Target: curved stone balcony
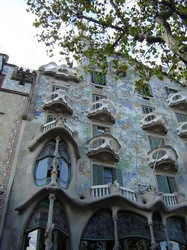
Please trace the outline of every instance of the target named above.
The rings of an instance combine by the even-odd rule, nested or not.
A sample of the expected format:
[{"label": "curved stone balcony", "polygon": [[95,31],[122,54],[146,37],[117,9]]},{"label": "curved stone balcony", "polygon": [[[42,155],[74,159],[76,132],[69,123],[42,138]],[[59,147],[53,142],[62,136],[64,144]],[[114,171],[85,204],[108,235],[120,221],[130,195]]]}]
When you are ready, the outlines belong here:
[{"label": "curved stone balcony", "polygon": [[52,62],[50,63],[49,63],[40,67],[39,69],[41,72],[42,70],[45,75],[52,75],[54,78],[59,79],[66,81],[72,81],[78,83],[79,83],[81,79],[81,75],[79,69],[77,67],[73,67],[71,68],[64,64],[59,66],[56,63]]},{"label": "curved stone balcony", "polygon": [[43,107],[44,110],[47,110],[63,114],[64,115],[69,115],[73,114],[73,111],[71,107],[72,100],[70,96],[69,96],[65,90],[59,89],[51,93],[47,96],[44,104]]},{"label": "curved stone balcony", "polygon": [[89,107],[88,110],[88,118],[92,119],[96,121],[102,122],[110,124],[114,124],[115,122],[115,109],[111,102],[109,100],[105,99],[101,99],[97,101],[92,103]]},{"label": "curved stone balcony", "polygon": [[176,152],[171,146],[167,145],[159,148],[154,149],[149,152],[148,153],[148,161],[150,166],[153,167],[154,167],[159,170],[176,172],[178,168],[177,165],[177,159],[178,157]]},{"label": "curved stone balcony", "polygon": [[88,157],[89,157],[96,160],[110,162],[118,162],[119,160],[119,151],[121,147],[119,143],[113,136],[109,134],[104,134],[106,135],[99,135],[94,137],[88,141],[87,146],[87,153]]},{"label": "curved stone balcony", "polygon": [[167,133],[167,126],[166,128],[167,123],[166,120],[163,115],[160,114],[155,112],[152,112],[145,115],[144,116],[141,121],[141,125],[142,129],[146,131],[155,133],[159,134],[164,135]]},{"label": "curved stone balcony", "polygon": [[175,92],[177,93],[170,94],[168,97],[168,103],[170,107],[175,108],[181,110],[187,110],[187,94],[183,92]]},{"label": "curved stone balcony", "polygon": [[186,140],[187,140],[187,121],[180,123],[179,127],[177,129],[177,134],[182,138]]}]

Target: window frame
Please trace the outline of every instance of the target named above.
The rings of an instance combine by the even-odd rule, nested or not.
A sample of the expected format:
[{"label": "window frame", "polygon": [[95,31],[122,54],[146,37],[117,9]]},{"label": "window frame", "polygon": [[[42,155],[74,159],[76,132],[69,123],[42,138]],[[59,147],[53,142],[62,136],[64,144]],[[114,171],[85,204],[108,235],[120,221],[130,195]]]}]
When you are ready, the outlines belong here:
[{"label": "window frame", "polygon": [[[147,86],[143,87],[145,88],[139,89],[139,87],[137,91],[140,96],[144,98],[142,99],[145,99],[150,100],[148,99],[153,98],[153,93],[152,88],[150,84],[151,83],[146,83],[145,85]],[[146,93],[147,92],[149,93]]]},{"label": "window frame", "polygon": [[168,96],[171,94],[177,93],[179,90],[175,89],[176,88],[168,87],[166,85],[165,89]]},{"label": "window frame", "polygon": [[123,186],[123,180],[122,171],[121,169],[116,167],[103,164],[99,163],[95,163],[93,164],[92,165],[92,181],[93,185],[104,185],[111,184],[109,183],[105,183],[105,179],[104,172],[106,170],[111,170],[112,177],[112,181],[111,183],[114,183],[115,179],[116,180],[119,182],[120,186]]},{"label": "window frame", "polygon": [[[92,93],[92,102],[96,102],[102,99],[107,99],[107,97],[103,95]],[[96,99],[97,95],[99,97],[97,101]],[[95,97],[94,98],[94,96],[95,96]],[[95,99],[95,100],[94,101],[94,99]]]},{"label": "window frame", "polygon": [[[179,123],[186,122],[187,122],[187,113],[181,113],[177,111],[175,111],[175,113],[177,120]],[[186,120],[182,118],[182,121],[181,118],[182,116],[186,117]]]},{"label": "window frame", "polygon": [[[159,136],[150,134],[146,137],[148,137],[148,140],[151,151],[152,150],[159,148],[165,145],[165,137],[161,136]],[[150,140],[150,138],[152,138],[161,139],[163,143],[164,144],[159,143],[159,146],[157,143],[158,146],[156,147],[151,146],[156,144],[155,141],[153,144]]]},{"label": "window frame", "polygon": [[[35,185],[41,187],[46,185],[50,183],[51,179],[51,172],[53,169],[53,165],[52,165],[54,157],[55,157],[55,151],[56,143],[52,140],[45,144],[37,158],[35,162],[34,177],[34,179]],[[59,141],[59,146],[58,150],[59,154],[59,157],[57,157],[58,164],[57,169],[58,173],[57,174],[57,182],[60,187],[67,189],[70,183],[71,177],[71,165],[70,156],[68,152],[68,150],[64,141],[62,139],[61,141],[61,145]],[[41,170],[38,170],[40,162],[46,159],[47,159],[47,165],[43,166],[41,163]],[[45,177],[39,178],[40,171],[44,171],[45,169]],[[65,180],[60,176],[66,173],[66,178]],[[65,151],[61,151],[60,145],[64,149],[65,147]],[[63,171],[63,169],[65,170],[67,171]]]},{"label": "window frame", "polygon": [[[156,179],[157,185],[159,192],[166,193],[171,193],[178,192],[175,177],[174,175],[170,175],[163,173],[156,173]],[[167,188],[167,192],[164,191],[164,189],[166,190]],[[162,182],[164,181],[165,183]]]},{"label": "window frame", "polygon": [[[94,137],[98,135],[99,135],[111,134],[112,136],[112,127],[110,126],[106,126],[102,124],[98,124],[92,123],[92,137]],[[103,133],[100,134],[100,133],[95,134],[96,129],[95,128],[95,127],[99,127],[104,128],[109,130],[109,132]],[[98,132],[98,129],[97,130]]]},{"label": "window frame", "polygon": [[[106,79],[106,75],[104,75],[101,71],[97,70],[93,70],[91,74],[91,80],[93,84],[97,87],[102,88],[107,86]],[[102,81],[100,84],[99,80],[98,82],[95,75],[96,73],[101,75],[102,79]]]},{"label": "window frame", "polygon": [[[151,106],[146,105],[142,105],[142,110],[143,114],[147,114],[151,113],[155,111],[155,108]],[[152,111],[147,112],[143,112],[147,109],[149,109],[147,110],[152,109]]]}]

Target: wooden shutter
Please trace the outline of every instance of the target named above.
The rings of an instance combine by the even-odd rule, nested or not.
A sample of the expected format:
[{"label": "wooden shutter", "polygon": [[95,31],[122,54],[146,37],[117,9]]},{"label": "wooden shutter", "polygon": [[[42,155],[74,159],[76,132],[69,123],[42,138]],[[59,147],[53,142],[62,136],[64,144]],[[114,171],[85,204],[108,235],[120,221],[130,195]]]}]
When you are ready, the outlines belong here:
[{"label": "wooden shutter", "polygon": [[170,192],[172,193],[177,192],[177,189],[174,177],[167,177],[168,182],[169,184]]},{"label": "wooden shutter", "polygon": [[169,185],[168,184],[167,177],[163,175],[157,175],[156,178],[157,176],[158,187],[160,192],[166,193],[170,193]]},{"label": "wooden shutter", "polygon": [[93,165],[93,184],[96,185],[102,185],[103,183],[104,175],[104,171],[103,166],[97,165]]}]

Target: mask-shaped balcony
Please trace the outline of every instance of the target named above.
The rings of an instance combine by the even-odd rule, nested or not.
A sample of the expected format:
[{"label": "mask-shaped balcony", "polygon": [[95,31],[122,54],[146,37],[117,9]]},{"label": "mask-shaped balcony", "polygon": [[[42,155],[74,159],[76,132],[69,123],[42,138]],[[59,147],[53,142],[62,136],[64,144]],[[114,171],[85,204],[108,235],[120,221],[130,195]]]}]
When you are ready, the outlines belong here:
[{"label": "mask-shaped balcony", "polygon": [[92,120],[106,123],[110,124],[114,124],[115,122],[115,116],[114,118],[115,113],[115,109],[109,100],[105,99],[101,99],[97,101],[92,103],[88,109],[88,118],[92,119]]},{"label": "mask-shaped balcony", "polygon": [[161,135],[165,135],[167,133],[167,129],[166,125],[167,123],[165,118],[160,114],[155,112],[151,112],[151,113],[145,115],[141,121],[141,126],[143,130],[150,132],[156,133]]},{"label": "mask-shaped balcony", "polygon": [[157,148],[148,152],[148,160],[149,164],[152,168],[155,167],[155,169],[166,171],[176,172],[178,168],[177,165],[177,159],[178,157],[176,151],[170,146],[166,145],[159,148]]},{"label": "mask-shaped balcony", "polygon": [[175,92],[177,93],[170,94],[168,97],[168,103],[170,107],[175,108],[181,110],[187,110],[187,94],[182,92]]},{"label": "mask-shaped balcony", "polygon": [[69,96],[65,90],[59,89],[49,94],[46,98],[45,102],[42,109],[55,112],[60,113],[64,115],[69,115],[73,114],[73,109],[72,111],[71,105],[72,101],[70,96]]},{"label": "mask-shaped balcony", "polygon": [[81,79],[81,75],[79,69],[75,67],[71,67],[71,68],[64,64],[59,66],[56,63],[52,62],[50,63],[49,63],[40,67],[38,70],[44,72],[42,73],[46,75],[50,75],[52,76],[56,79],[59,79],[65,81],[70,81],[74,82],[79,83]]},{"label": "mask-shaped balcony", "polygon": [[180,123],[179,127],[177,129],[177,134],[182,138],[185,140],[187,140],[187,121]]},{"label": "mask-shaped balcony", "polygon": [[109,134],[104,134],[106,135],[99,135],[94,137],[88,141],[87,146],[87,153],[88,157],[92,158],[92,159],[101,161],[110,162],[118,162],[119,160],[119,151],[121,147],[119,143],[113,136]]}]

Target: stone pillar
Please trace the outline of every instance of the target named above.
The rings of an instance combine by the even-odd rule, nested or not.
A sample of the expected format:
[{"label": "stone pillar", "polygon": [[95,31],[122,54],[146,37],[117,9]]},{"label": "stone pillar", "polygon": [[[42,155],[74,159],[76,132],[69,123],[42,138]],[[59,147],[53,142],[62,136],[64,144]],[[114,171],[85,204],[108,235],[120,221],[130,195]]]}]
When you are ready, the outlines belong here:
[{"label": "stone pillar", "polygon": [[163,223],[164,230],[165,232],[167,245],[167,249],[170,250],[172,249],[172,246],[170,242],[167,230],[167,226],[166,223],[167,222]]},{"label": "stone pillar", "polygon": [[153,250],[157,250],[158,248],[158,246],[156,242],[154,237],[153,226],[153,222],[151,221],[148,222],[149,225],[151,237],[151,249]]},{"label": "stone pillar", "polygon": [[54,186],[58,185],[57,182],[57,178],[58,172],[57,168],[58,164],[58,159],[59,155],[58,151],[59,145],[59,141],[62,139],[59,137],[57,137],[55,138],[56,142],[54,156],[54,158],[52,164],[51,179],[50,185]]},{"label": "stone pillar", "polygon": [[45,250],[51,250],[53,246],[52,237],[52,233],[54,228],[54,224],[52,222],[53,216],[53,212],[55,196],[52,192],[52,194],[50,194],[48,198],[49,198],[49,204],[48,219],[46,227],[45,236]]},{"label": "stone pillar", "polygon": [[114,250],[118,250],[120,246],[119,245],[118,235],[117,228],[117,210],[115,209],[113,209],[112,214],[113,212],[112,217],[113,217],[114,231],[115,243],[113,249]]}]

